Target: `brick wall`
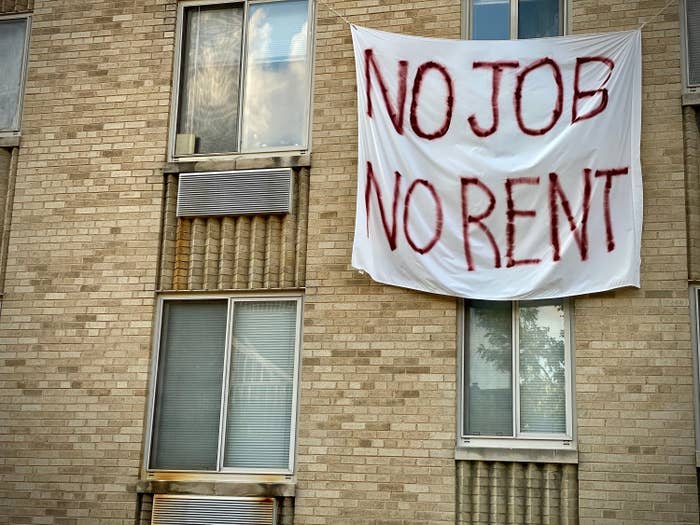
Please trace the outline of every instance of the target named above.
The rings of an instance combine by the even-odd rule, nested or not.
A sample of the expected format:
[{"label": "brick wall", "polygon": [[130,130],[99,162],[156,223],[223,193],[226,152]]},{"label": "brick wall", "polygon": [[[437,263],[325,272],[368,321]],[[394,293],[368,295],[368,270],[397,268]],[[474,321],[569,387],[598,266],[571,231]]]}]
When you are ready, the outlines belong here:
[{"label": "brick wall", "polygon": [[[643,29],[643,80],[642,159],[644,187],[644,219],[641,290],[624,290],[581,298],[576,300],[576,392],[579,452],[579,508],[582,523],[698,523],[693,412],[693,387],[686,263],[683,132],[680,98],[680,47],[678,7],[675,1],[662,15]],[[574,33],[634,29],[661,10],[666,0],[642,1],[617,0],[608,2],[582,0],[573,3],[572,24]]]},{"label": "brick wall", "polygon": [[0,490],[0,522],[12,524],[133,524],[136,507],[135,482],[139,470],[149,357],[162,185],[161,167],[166,148],[175,2],[36,0],[34,7],[29,65],[2,315],[0,321],[0,443],[3,484]]},{"label": "brick wall", "polygon": [[[455,476],[454,443],[456,400],[456,300],[378,285],[350,268],[356,184],[356,116],[354,66],[349,27],[319,2],[317,12],[312,172],[311,176],[300,425],[298,448],[298,487],[294,520],[299,524],[424,523],[455,523]],[[364,3],[348,1],[331,1],[332,7],[355,23],[397,32],[455,38],[460,34],[460,8],[458,0]]]},{"label": "brick wall", "polygon": [[[34,7],[32,42],[0,330],[0,474],[0,523],[61,525],[132,524],[139,513],[147,521],[151,496],[138,503],[134,489],[140,465],[161,212],[176,2],[36,0]],[[319,2],[317,8],[312,170],[309,178],[308,242],[295,522],[301,524],[364,524],[455,523],[458,502],[462,518],[481,505],[456,501],[457,476],[454,454],[457,358],[457,300],[378,285],[350,268],[356,180],[356,118],[354,70],[349,28]],[[643,159],[645,198],[642,288],[578,297],[575,307],[579,517],[583,523],[694,523],[698,522],[690,335],[687,298],[687,256],[682,115],[680,103],[680,60],[678,10],[674,3],[660,19],[644,29]],[[459,37],[460,1],[454,0],[359,2],[348,0],[323,0],[356,23],[397,32],[453,38]],[[574,0],[571,15],[574,33],[635,28],[662,8],[666,0]],[[203,275],[224,251],[220,244],[207,256],[207,241],[222,239],[214,225],[204,231],[204,267],[185,266],[188,274]],[[177,253],[164,251],[164,268],[176,277]],[[173,219],[162,243],[175,250],[178,241]],[[546,511],[572,520],[569,501],[563,510]],[[1,9],[15,10],[21,2],[10,2],[0,2]],[[565,467],[569,487],[573,468]]]}]

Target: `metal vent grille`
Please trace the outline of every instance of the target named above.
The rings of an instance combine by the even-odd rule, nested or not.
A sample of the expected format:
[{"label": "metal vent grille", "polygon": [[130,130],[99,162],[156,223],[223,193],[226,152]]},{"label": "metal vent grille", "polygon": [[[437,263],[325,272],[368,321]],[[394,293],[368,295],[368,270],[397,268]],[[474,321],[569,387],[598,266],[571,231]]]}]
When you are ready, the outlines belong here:
[{"label": "metal vent grille", "polygon": [[162,495],[155,495],[153,501],[151,525],[275,525],[275,498],[233,498],[198,496]]},{"label": "metal vent grille", "polygon": [[177,203],[177,217],[273,214],[289,213],[291,204],[291,191],[292,169],[275,169],[273,170],[257,170],[243,171],[182,173],[179,177],[179,187]]},{"label": "metal vent grille", "polygon": [[688,87],[700,87],[700,1],[694,0],[686,0],[686,17],[687,29],[686,33],[687,37],[688,82]]}]

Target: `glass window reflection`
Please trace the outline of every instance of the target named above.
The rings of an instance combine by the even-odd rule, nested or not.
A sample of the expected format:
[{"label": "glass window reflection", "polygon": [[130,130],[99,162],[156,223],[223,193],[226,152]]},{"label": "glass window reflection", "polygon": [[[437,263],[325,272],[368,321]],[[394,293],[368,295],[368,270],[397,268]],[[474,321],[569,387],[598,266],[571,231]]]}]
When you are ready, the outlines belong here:
[{"label": "glass window reflection", "polygon": [[531,38],[555,36],[561,34],[559,0],[519,0],[518,5],[518,38],[522,39]]},{"label": "glass window reflection", "polygon": [[471,18],[472,22],[471,38],[477,40],[504,40],[510,38],[510,9],[509,0],[473,0]]},{"label": "glass window reflection", "polygon": [[306,132],[304,123],[306,118],[307,78],[306,48],[307,44],[307,3],[302,1],[255,4],[249,7],[247,55],[243,109],[242,146],[243,150],[253,150],[284,146],[302,146]]}]

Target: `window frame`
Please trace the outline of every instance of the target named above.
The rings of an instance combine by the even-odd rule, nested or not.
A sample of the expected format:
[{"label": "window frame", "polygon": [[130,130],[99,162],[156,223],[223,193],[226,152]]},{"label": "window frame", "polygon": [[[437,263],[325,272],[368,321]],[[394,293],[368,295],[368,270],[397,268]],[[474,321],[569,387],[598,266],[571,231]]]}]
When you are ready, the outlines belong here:
[{"label": "window frame", "polygon": [[[462,0],[462,26],[461,30],[463,38],[468,39],[472,39],[472,20],[471,13],[473,4],[473,0]],[[509,39],[514,40],[518,40],[518,4],[519,0],[508,0],[510,8],[510,34]],[[568,34],[568,0],[558,0],[560,8],[560,34],[556,36],[562,36]],[[545,38],[552,38],[550,37],[542,37]]]},{"label": "window frame", "polygon": [[696,466],[700,468],[700,283],[695,282],[691,282],[689,286],[689,307],[691,330],[691,341],[693,361],[693,386],[694,398],[695,430]]},{"label": "window frame", "polygon": [[[296,456],[297,424],[299,407],[301,350],[303,309],[303,297],[297,293],[285,293],[281,293],[191,294],[165,294],[158,297],[154,323],[148,404],[143,470],[147,476],[152,477],[162,474],[182,473],[188,476],[194,475],[211,476],[218,478],[227,475],[274,475],[291,476],[294,472]],[[219,433],[217,443],[216,470],[161,469],[151,468],[152,453],[155,421],[155,413],[162,334],[164,318],[164,306],[166,302],[211,301],[227,300],[226,328],[224,358],[222,365],[222,394],[219,418]],[[234,308],[236,302],[288,301],[296,303],[294,363],[289,452],[289,461],[286,469],[256,468],[236,468],[223,466],[223,453],[226,437],[225,433],[229,395],[230,364],[232,344]]]},{"label": "window frame", "polygon": [[211,160],[244,156],[273,156],[279,153],[287,155],[294,154],[303,155],[311,150],[311,126],[313,83],[314,31],[314,15],[315,1],[307,0],[307,50],[306,81],[308,88],[303,135],[305,139],[305,148],[293,147],[272,147],[252,150],[211,153],[196,153],[180,155],[175,154],[178,115],[180,108],[180,95],[184,29],[185,23],[185,9],[198,6],[209,6],[231,4],[239,4],[243,6],[243,15],[241,37],[239,85],[238,90],[237,144],[240,149],[241,140],[242,114],[246,64],[246,47],[248,28],[248,12],[251,4],[284,2],[288,0],[188,0],[178,2],[177,8],[174,52],[167,156],[169,161],[176,162]]},{"label": "window frame", "polygon": [[18,101],[17,110],[12,128],[4,129],[0,128],[0,136],[16,136],[21,134],[21,126],[24,103],[24,99],[26,94],[26,82],[28,70],[29,47],[30,43],[32,19],[31,13],[21,13],[17,14],[0,15],[0,22],[19,19],[25,19],[26,25],[25,40],[23,49],[22,66],[20,76],[20,81],[18,89]]},{"label": "window frame", "polygon": [[566,432],[561,434],[528,433],[519,431],[520,421],[519,415],[520,409],[519,381],[518,368],[518,311],[520,301],[511,301],[512,337],[511,357],[513,365],[512,372],[513,436],[490,436],[465,434],[465,412],[467,400],[465,391],[468,356],[469,336],[467,326],[468,300],[460,300],[458,311],[459,318],[458,329],[458,382],[457,449],[478,448],[539,449],[551,450],[555,449],[568,450],[576,450],[575,422],[574,384],[575,364],[573,356],[574,341],[573,300],[564,297],[562,301],[564,309],[565,392]]},{"label": "window frame", "polygon": [[682,92],[689,94],[700,94],[700,83],[690,85],[690,66],[688,40],[688,19],[687,0],[680,0],[679,4],[680,16],[681,51]]}]

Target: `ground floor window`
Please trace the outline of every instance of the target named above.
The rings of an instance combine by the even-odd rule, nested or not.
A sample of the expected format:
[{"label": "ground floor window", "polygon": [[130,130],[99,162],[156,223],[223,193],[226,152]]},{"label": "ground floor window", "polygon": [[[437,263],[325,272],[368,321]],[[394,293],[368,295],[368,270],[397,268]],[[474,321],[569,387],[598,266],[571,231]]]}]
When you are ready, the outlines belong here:
[{"label": "ground floor window", "polygon": [[521,302],[470,301],[464,304],[464,341],[462,361],[462,437],[466,442],[487,438],[496,443],[500,440],[511,442],[515,439],[550,440],[570,440],[572,436],[571,399],[570,314],[568,301],[558,299],[545,301]]},{"label": "ground floor window", "polygon": [[160,320],[148,469],[155,470],[292,473],[293,467],[293,450],[296,407],[301,299],[297,297],[216,297],[204,299],[165,298],[160,303]]}]

